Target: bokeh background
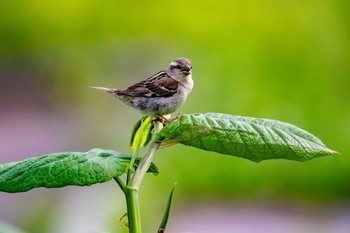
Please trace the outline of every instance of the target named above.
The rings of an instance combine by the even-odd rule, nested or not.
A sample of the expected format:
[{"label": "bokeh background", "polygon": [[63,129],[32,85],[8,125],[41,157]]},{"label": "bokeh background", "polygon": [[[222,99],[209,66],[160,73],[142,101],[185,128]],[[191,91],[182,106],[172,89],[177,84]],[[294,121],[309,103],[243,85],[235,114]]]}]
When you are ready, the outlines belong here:
[{"label": "bokeh background", "polygon": [[[341,156],[324,157],[303,163],[283,160],[266,161],[257,164],[240,158],[221,155],[179,145],[161,150],[154,159],[160,170],[160,176],[148,175],[142,187],[141,196],[144,232],[155,232],[159,223],[170,191],[174,183],[178,183],[168,232],[350,232],[350,160],[349,156],[350,108],[349,103],[350,89],[350,2],[345,0],[297,1],[211,1],[115,1],[51,1],[0,1],[0,164],[58,151],[84,151],[98,147],[130,152],[128,145],[132,126],[140,116],[138,112],[118,101],[111,96],[88,87],[92,85],[122,88],[145,78],[166,67],[175,57],[188,57],[193,63],[194,90],[181,109],[182,113],[213,112],[276,119],[297,125],[316,135],[330,148],[342,152]],[[25,232],[43,233],[48,232],[122,232],[119,219],[126,211],[123,196],[115,183],[111,182],[90,187],[67,187],[60,189],[39,189],[17,194],[0,193],[0,220]]]}]

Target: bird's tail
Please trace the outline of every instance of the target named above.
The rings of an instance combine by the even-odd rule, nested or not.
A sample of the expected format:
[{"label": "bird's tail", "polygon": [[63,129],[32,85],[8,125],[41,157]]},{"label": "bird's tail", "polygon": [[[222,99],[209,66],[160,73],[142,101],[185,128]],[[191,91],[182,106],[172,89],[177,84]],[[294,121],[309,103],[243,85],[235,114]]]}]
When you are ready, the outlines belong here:
[{"label": "bird's tail", "polygon": [[116,89],[102,87],[90,86],[91,88],[95,88],[96,89],[105,91],[109,93],[113,93],[111,94],[115,93]]}]

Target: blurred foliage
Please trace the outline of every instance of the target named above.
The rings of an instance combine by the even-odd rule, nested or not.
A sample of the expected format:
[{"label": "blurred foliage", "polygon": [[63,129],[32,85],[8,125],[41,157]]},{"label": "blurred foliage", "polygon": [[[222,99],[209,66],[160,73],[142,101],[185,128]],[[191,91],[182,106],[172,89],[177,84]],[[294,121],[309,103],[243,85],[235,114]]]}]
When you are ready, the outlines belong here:
[{"label": "blurred foliage", "polygon": [[[350,198],[350,160],[349,156],[350,109],[349,105],[350,69],[350,2],[345,0],[299,1],[223,1],[141,1],[131,3],[124,1],[96,1],[86,0],[51,2],[35,0],[22,1],[0,1],[0,89],[2,93],[10,93],[10,98],[21,98],[24,92],[31,96],[38,96],[34,100],[72,114],[70,115],[85,132],[85,148],[102,147],[128,151],[128,139],[125,135],[140,116],[137,112],[110,97],[86,87],[92,85],[121,88],[143,79],[164,68],[176,57],[185,56],[193,61],[195,88],[180,111],[187,113],[200,112],[219,112],[240,115],[276,119],[297,125],[316,135],[330,148],[339,151],[343,155],[323,158],[304,163],[285,161],[269,161],[258,164],[240,159],[197,150],[189,147],[177,146],[162,150],[156,158],[161,173],[159,177],[148,176],[145,185],[144,198],[163,198],[176,180],[179,184],[176,198],[235,197],[262,197],[267,198],[286,197],[320,201],[333,201]],[[147,185],[159,189],[155,194]],[[151,203],[145,202],[144,207],[153,207]]]}]

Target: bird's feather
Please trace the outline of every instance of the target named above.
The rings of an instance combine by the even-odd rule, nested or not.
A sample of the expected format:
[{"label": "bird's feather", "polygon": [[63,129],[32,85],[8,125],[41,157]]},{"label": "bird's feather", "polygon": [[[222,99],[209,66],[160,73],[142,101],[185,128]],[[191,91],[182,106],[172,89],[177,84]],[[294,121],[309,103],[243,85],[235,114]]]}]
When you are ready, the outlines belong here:
[{"label": "bird's feather", "polygon": [[170,77],[165,71],[162,71],[145,80],[135,84],[125,89],[116,91],[118,95],[126,95],[136,97],[146,97],[150,98],[157,97],[170,97],[177,93],[177,89],[179,84],[176,80]]}]

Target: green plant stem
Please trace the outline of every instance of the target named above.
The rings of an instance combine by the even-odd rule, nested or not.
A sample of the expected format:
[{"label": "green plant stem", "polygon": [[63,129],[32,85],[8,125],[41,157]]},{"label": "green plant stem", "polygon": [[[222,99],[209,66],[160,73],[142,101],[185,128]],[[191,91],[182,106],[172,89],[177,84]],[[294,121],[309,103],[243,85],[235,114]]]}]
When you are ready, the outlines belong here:
[{"label": "green plant stem", "polygon": [[125,190],[124,190],[126,186],[125,185],[122,180],[118,177],[114,177],[114,179],[117,183],[123,192],[125,192]]},{"label": "green plant stem", "polygon": [[130,182],[131,178],[131,174],[137,155],[138,155],[141,143],[144,131],[143,121],[141,121],[141,131],[137,142],[136,147],[133,153],[132,158],[129,164],[127,175],[126,184],[128,185]]},{"label": "green plant stem", "polygon": [[156,121],[154,124],[154,128],[155,136],[152,141],[152,142],[148,148],[148,149],[140,162],[139,166],[134,175],[132,181],[131,186],[137,189],[139,189],[141,185],[141,183],[149,167],[153,160],[153,158],[161,143],[156,137],[158,132],[162,129],[163,125],[161,122]]},{"label": "green plant stem", "polygon": [[140,210],[139,206],[138,189],[131,187],[125,187],[124,191],[126,198],[128,217],[129,233],[140,233],[142,232],[141,223]]},{"label": "green plant stem", "polygon": [[163,124],[159,122],[155,122],[154,127],[155,135],[148,149],[140,162],[138,167],[133,177],[132,178],[131,182],[128,183],[124,189],[124,193],[126,198],[128,215],[129,233],[142,233],[141,224],[140,212],[138,192],[142,181],[153,159],[155,153],[159,147],[161,143],[157,137],[157,133],[163,128]]}]

